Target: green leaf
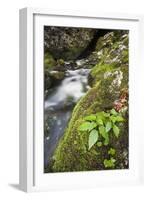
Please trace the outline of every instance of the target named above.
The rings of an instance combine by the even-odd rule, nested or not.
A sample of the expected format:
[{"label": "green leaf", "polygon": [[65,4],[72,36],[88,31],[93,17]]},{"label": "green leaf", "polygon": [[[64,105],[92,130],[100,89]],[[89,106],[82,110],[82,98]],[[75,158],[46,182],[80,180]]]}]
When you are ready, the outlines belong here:
[{"label": "green leaf", "polygon": [[94,122],[91,122],[89,129],[89,131],[90,131],[96,127],[98,125]]},{"label": "green leaf", "polygon": [[103,146],[102,145],[102,142],[98,142],[97,145],[99,147]]},{"label": "green leaf", "polygon": [[116,161],[112,156],[110,160],[111,160],[111,162],[115,163]]},{"label": "green leaf", "polygon": [[109,143],[109,136],[107,132],[106,131],[105,127],[104,126],[100,126],[99,128],[99,132],[105,140],[104,139],[104,144],[106,147]]},{"label": "green leaf", "polygon": [[109,137],[108,137],[106,138],[105,139],[104,144],[106,147],[109,143]]},{"label": "green leaf", "polygon": [[81,131],[90,131],[97,126],[97,124],[93,122],[85,122],[81,124],[78,130]]},{"label": "green leaf", "polygon": [[96,120],[98,124],[99,125],[103,125],[103,122],[101,118],[99,117],[97,117],[97,120]]},{"label": "green leaf", "polygon": [[103,126],[99,126],[99,131],[101,135],[105,138],[106,132],[105,127]]},{"label": "green leaf", "polygon": [[103,113],[104,117],[108,118],[106,117],[110,117],[110,113],[103,112],[105,113],[104,114]]},{"label": "green leaf", "polygon": [[121,116],[117,116],[116,119],[117,122],[123,122],[124,120],[125,119]]},{"label": "green leaf", "polygon": [[118,138],[119,136],[120,131],[118,127],[115,125],[113,125],[113,131],[116,137]]},{"label": "green leaf", "polygon": [[98,138],[98,131],[94,129],[94,130],[91,131],[89,135],[89,151],[93,145],[97,142]]},{"label": "green leaf", "polygon": [[85,122],[81,124],[78,130],[82,131],[86,131],[90,129],[88,128],[92,125],[91,124],[90,122]]},{"label": "green leaf", "polygon": [[119,113],[115,111],[117,110],[113,109],[110,111],[111,114],[117,116],[118,114]]},{"label": "green leaf", "polygon": [[114,148],[110,148],[108,152],[108,154],[113,156],[114,154],[115,156],[116,150]]},{"label": "green leaf", "polygon": [[109,136],[107,132],[105,135],[104,145],[107,146],[109,143]]},{"label": "green leaf", "polygon": [[109,132],[110,131],[112,127],[112,124],[109,120],[106,124],[106,132]]},{"label": "green leaf", "polygon": [[114,116],[110,116],[111,121],[114,123],[116,122],[116,117]]},{"label": "green leaf", "polygon": [[84,119],[88,121],[96,121],[96,115],[92,114],[90,115],[85,117]]},{"label": "green leaf", "polygon": [[104,160],[104,164],[105,168],[114,168],[115,166],[115,164],[116,160],[112,157],[110,160],[106,159]]}]

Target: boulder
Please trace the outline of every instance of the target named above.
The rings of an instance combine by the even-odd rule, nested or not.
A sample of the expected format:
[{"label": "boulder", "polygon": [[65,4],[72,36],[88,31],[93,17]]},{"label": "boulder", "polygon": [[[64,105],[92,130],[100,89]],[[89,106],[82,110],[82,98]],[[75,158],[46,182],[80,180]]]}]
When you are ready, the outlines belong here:
[{"label": "boulder", "polygon": [[50,73],[49,74],[51,78],[55,81],[59,81],[63,80],[63,79],[65,75],[65,73],[61,71],[50,71]]},{"label": "boulder", "polygon": [[67,129],[64,134],[64,136],[59,143],[55,152],[54,157],[54,163],[51,169],[55,172],[73,171],[96,170],[101,170],[105,169],[104,164],[104,159],[107,159],[108,157],[107,153],[110,148],[114,148],[116,150],[116,154],[115,158],[116,160],[116,164],[115,169],[121,169],[128,168],[128,107],[126,104],[123,115],[126,121],[119,126],[120,130],[120,137],[117,139],[112,135],[108,146],[99,147],[95,144],[92,149],[88,151],[88,134],[79,132],[78,128],[81,124],[86,116],[102,111],[107,111],[114,108],[115,102],[119,100],[124,90],[126,90],[128,86],[127,83],[128,71],[125,66],[112,71],[108,74],[104,73],[105,78],[104,78],[92,88],[88,92],[78,103],[74,109],[72,116]]},{"label": "boulder", "polygon": [[45,43],[44,41],[45,52],[50,52],[48,53],[52,54],[55,59],[62,59],[67,60],[76,59],[85,49],[89,44],[93,37],[96,30],[95,29],[75,28],[61,27],[45,26],[44,33],[44,37]]},{"label": "boulder", "polygon": [[59,84],[60,84],[60,82],[64,79],[65,75],[65,72],[61,71],[49,70],[45,70],[44,75],[45,76],[44,79],[44,86],[45,94],[44,92],[45,98],[47,97],[50,90],[52,91],[54,87],[55,86]]}]

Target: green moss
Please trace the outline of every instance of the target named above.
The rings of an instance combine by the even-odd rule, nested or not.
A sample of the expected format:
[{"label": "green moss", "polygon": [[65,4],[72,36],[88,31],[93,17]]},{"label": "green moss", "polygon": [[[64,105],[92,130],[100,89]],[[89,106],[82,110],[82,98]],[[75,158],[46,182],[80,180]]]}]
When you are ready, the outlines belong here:
[{"label": "green moss", "polygon": [[89,84],[92,86],[103,78],[105,73],[112,71],[114,68],[114,70],[128,64],[129,57],[128,52],[128,34],[122,34],[124,35],[119,34],[122,32],[115,31],[117,32],[112,32],[108,34],[107,33],[105,37],[102,37],[98,40],[96,49],[98,50],[98,55],[100,55],[100,59],[97,65],[94,65],[96,66],[92,68],[90,75],[91,76]]},{"label": "green moss", "polygon": [[63,59],[58,59],[57,62],[57,64],[61,65],[65,65],[63,64],[65,63]]},{"label": "green moss", "polygon": [[128,49],[124,50],[122,53],[122,57],[123,63],[128,63],[129,60]]},{"label": "green moss", "polygon": [[56,64],[56,62],[53,57],[50,53],[45,53],[44,58],[44,65],[45,69],[49,69],[55,66]]},{"label": "green moss", "polygon": [[93,86],[104,77],[104,73],[112,71],[115,67],[112,63],[111,65],[109,64],[102,64],[104,65],[100,64],[97,64],[91,71],[90,76],[91,74],[91,82],[88,83],[92,86]]}]

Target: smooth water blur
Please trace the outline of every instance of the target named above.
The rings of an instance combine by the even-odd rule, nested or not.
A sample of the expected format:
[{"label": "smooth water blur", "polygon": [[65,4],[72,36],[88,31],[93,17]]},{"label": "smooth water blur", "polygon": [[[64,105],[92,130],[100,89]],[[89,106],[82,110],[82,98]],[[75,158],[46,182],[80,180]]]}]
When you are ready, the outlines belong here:
[{"label": "smooth water blur", "polygon": [[60,85],[55,87],[53,91],[50,93],[45,102],[45,127],[44,148],[44,167],[50,166],[49,165],[49,163],[52,155],[60,138],[63,134],[69,120],[73,109],[78,100],[84,95],[89,88],[88,83],[88,75],[90,71],[90,69],[79,69],[77,70],[70,70],[66,71],[66,74],[64,79],[62,80]]},{"label": "smooth water blur", "polygon": [[77,101],[85,92],[88,88],[87,83],[87,76],[89,72],[89,69],[81,69],[77,70],[69,70],[66,72],[66,76],[65,78],[61,83],[61,85],[55,88],[53,93],[52,94],[48,96],[47,100],[45,102],[45,109],[49,108],[48,107],[57,105],[61,103],[62,104],[67,101],[68,101],[68,98],[72,98],[74,102],[78,102]]}]

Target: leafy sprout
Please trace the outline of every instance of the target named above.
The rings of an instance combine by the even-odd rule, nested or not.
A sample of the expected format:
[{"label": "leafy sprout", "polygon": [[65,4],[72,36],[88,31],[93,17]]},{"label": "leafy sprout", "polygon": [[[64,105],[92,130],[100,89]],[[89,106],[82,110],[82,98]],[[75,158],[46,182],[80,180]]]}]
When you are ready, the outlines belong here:
[{"label": "leafy sprout", "polygon": [[108,154],[114,156],[116,152],[117,151],[113,148],[110,148],[108,152]]},{"label": "leafy sprout", "polygon": [[[116,138],[118,138],[120,134],[120,130],[118,126],[119,123],[124,121],[124,119],[121,114],[114,109],[111,110],[106,112],[104,112],[104,111],[89,115],[84,118],[84,122],[79,126],[78,130],[82,132],[86,132],[89,133],[88,149],[90,150],[97,142],[97,146],[100,147],[103,145],[107,146],[109,143],[109,133],[112,132]],[[113,155],[112,151],[111,149],[111,152]]]},{"label": "leafy sprout", "polygon": [[116,161],[112,156],[109,160],[107,159],[104,160],[104,164],[105,168],[114,168],[115,167],[115,163]]}]

